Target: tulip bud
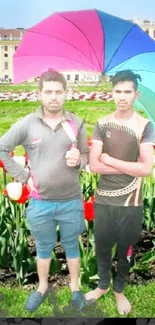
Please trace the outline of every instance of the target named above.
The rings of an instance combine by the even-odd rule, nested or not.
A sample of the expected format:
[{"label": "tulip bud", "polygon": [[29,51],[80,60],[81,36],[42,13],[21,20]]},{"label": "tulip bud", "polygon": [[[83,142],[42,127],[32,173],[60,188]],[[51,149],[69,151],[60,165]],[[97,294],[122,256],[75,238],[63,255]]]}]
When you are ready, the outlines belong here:
[{"label": "tulip bud", "polygon": [[14,156],[13,159],[18,163],[24,167],[25,167],[25,164],[26,160],[24,156]]},{"label": "tulip bud", "polygon": [[90,166],[88,163],[85,167],[86,172],[91,173]]},{"label": "tulip bud", "polygon": [[12,200],[17,200],[21,197],[22,193],[22,183],[18,182],[11,182],[7,184],[6,187],[8,195]]}]

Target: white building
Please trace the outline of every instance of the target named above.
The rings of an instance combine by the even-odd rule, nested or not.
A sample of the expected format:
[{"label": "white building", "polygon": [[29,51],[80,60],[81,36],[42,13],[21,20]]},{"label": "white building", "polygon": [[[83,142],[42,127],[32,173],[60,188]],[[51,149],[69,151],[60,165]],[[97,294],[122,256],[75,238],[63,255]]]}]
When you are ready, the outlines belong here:
[{"label": "white building", "polygon": [[12,61],[13,55],[15,52],[22,38],[24,33],[24,29],[23,28],[11,29],[6,29],[0,28],[0,82],[4,82],[4,81],[8,82],[10,80],[11,82],[13,75],[13,63]]},{"label": "white building", "polygon": [[74,70],[76,71],[63,71],[64,76],[66,77],[67,81],[71,83],[86,82],[98,82],[100,80],[101,74],[102,73],[97,73],[84,71],[80,71]]}]

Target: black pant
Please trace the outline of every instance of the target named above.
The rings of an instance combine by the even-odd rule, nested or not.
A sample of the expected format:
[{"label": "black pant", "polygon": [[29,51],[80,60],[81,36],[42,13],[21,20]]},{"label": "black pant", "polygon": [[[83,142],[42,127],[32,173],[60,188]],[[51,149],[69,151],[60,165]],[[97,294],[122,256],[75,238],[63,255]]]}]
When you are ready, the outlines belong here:
[{"label": "black pant", "polygon": [[118,259],[117,266],[117,272],[115,277],[113,280],[113,285],[114,291],[119,293],[123,291],[129,272],[130,264],[127,258],[127,253],[130,245],[136,244],[139,239],[142,228],[143,216],[143,207],[127,206],[129,207],[119,206],[108,206],[95,203],[95,211],[94,230],[96,250],[96,254],[98,269],[99,281],[98,285],[100,289],[107,289],[109,286],[111,277],[112,257],[112,249],[115,244],[117,244],[117,255]]}]

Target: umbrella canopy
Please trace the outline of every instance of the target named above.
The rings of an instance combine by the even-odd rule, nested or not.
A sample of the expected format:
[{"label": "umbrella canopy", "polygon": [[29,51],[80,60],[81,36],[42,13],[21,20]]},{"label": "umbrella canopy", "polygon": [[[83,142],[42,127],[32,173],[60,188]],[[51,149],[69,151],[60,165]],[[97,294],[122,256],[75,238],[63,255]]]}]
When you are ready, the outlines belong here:
[{"label": "umbrella canopy", "polygon": [[96,72],[101,72],[107,75],[113,75],[120,70],[131,69],[132,71],[141,75],[142,81],[139,85],[140,94],[139,99],[135,102],[137,108],[144,110],[151,120],[155,123],[155,42],[137,25],[131,22],[94,9],[86,10],[62,12],[58,12],[51,15],[26,31],[22,40],[13,58],[14,80],[15,84],[25,81],[33,77],[38,77],[40,74],[48,69],[53,69],[59,71],[72,70],[76,70]]}]

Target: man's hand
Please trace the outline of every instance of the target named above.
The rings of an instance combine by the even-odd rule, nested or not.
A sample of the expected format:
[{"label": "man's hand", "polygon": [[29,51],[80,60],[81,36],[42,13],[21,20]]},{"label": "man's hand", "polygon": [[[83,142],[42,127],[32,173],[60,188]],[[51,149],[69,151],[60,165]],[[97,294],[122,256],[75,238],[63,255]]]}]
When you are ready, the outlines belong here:
[{"label": "man's hand", "polygon": [[36,192],[36,190],[34,184],[33,179],[30,177],[27,183],[28,187],[31,193],[32,192]]},{"label": "man's hand", "polygon": [[100,161],[106,165],[112,166],[111,165],[112,156],[111,158],[107,153],[103,153],[102,155],[101,153]]},{"label": "man's hand", "polygon": [[103,163],[110,166],[110,167],[118,169],[120,172],[131,176],[138,177],[142,177],[149,176],[151,173],[153,166],[153,158],[154,160],[153,151],[153,147],[152,145],[148,143],[144,144],[140,144],[140,153],[138,161],[134,162],[130,161],[125,161],[117,159],[106,154],[101,154],[100,158]]},{"label": "man's hand", "polygon": [[71,167],[75,167],[79,165],[80,165],[80,153],[78,149],[76,148],[74,148],[66,152],[66,156],[65,156],[67,164],[67,166]]}]

